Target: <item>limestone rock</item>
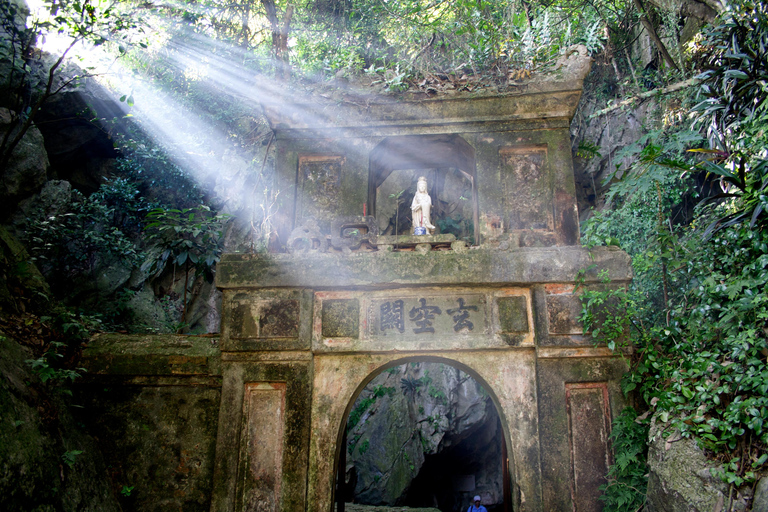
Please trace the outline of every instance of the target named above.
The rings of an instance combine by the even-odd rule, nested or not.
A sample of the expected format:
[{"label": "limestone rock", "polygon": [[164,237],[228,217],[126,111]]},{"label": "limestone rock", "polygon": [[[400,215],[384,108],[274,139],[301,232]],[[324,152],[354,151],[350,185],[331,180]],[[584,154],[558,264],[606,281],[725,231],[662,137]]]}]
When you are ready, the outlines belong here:
[{"label": "limestone rock", "polygon": [[15,25],[15,30],[23,30],[26,25],[26,19],[29,14],[29,8],[24,0],[5,0],[5,4],[16,11],[15,19],[3,19],[8,26],[0,27],[0,43],[6,51],[0,54],[0,77],[4,77],[0,82],[0,104],[5,105],[12,104],[12,98],[17,92],[16,87],[18,83],[10,83],[6,78],[11,76],[11,72],[14,67],[14,59],[18,63],[21,59],[21,46],[17,44],[14,52],[10,52],[11,46],[8,41],[12,38],[13,29],[10,28]]},{"label": "limestone rock", "polygon": [[[668,437],[662,436],[664,426],[657,423],[654,418],[651,426],[648,458],[649,472],[649,479],[645,512],[708,512],[718,510],[726,510],[729,492],[728,486],[718,478],[713,476],[711,471],[717,467],[714,462],[707,459],[704,453],[693,440],[681,437],[678,431],[672,432]],[[733,491],[731,498],[732,502],[730,511],[747,511],[751,495],[751,489],[746,488]]]},{"label": "limestone rock", "polygon": [[617,165],[626,165],[630,163],[617,157],[621,150],[632,144],[647,133],[646,120],[658,106],[653,100],[649,100],[631,111],[616,110],[601,118],[600,122],[588,121],[589,110],[582,112],[583,118],[574,120],[572,124],[572,134],[574,139],[595,145],[594,156],[574,157],[574,171],[577,187],[577,199],[582,220],[590,213],[590,207],[598,207],[602,206],[598,201],[603,198],[606,186],[603,185],[609,173],[615,171]]},{"label": "limestone rock", "polygon": [[51,294],[48,284],[36,266],[30,261],[30,257],[23,245],[4,227],[0,226],[0,311],[10,311],[16,313],[24,312],[29,302],[34,306],[42,307],[46,306]]},{"label": "limestone rock", "polygon": [[[118,156],[108,132],[97,122],[93,121],[94,117],[110,118],[119,114],[119,110],[102,96],[96,86],[88,85],[56,94],[44,103],[36,119],[41,129],[50,163],[52,176],[70,181],[74,187],[86,193],[95,192],[112,170],[114,159]],[[81,70],[65,70],[64,75],[81,73]]]},{"label": "limestone rock", "polygon": [[592,59],[589,55],[589,51],[585,45],[580,44],[569,47],[561,57],[559,57],[554,66],[553,71],[554,72],[535,76],[532,82],[538,82],[582,80],[587,76],[591,68]]},{"label": "limestone rock", "polygon": [[348,432],[347,487],[354,487],[345,498],[362,504],[379,505],[437,506],[447,510],[468,503],[473,494],[482,494],[486,503],[501,503],[503,499],[500,453],[501,433],[495,408],[482,388],[466,374],[455,368],[437,363],[410,363],[384,372],[373,380],[356,401],[350,421],[358,423]]},{"label": "limestone rock", "polygon": [[169,332],[169,323],[164,309],[153,293],[150,285],[144,285],[141,289],[134,293],[131,298],[127,301],[126,309],[131,319],[132,324],[139,327],[153,332],[164,333]]},{"label": "limestone rock", "polygon": [[768,477],[764,477],[759,480],[755,489],[754,497],[752,505],[752,512],[768,512]]},{"label": "limestone rock", "polygon": [[[10,512],[59,510],[63,512],[88,511],[116,512],[120,510],[107,477],[107,469],[93,440],[80,429],[61,399],[62,395],[39,383],[24,362],[34,356],[10,337],[0,335],[0,493],[3,510]],[[71,466],[62,462],[62,455],[67,452],[73,453]]]}]

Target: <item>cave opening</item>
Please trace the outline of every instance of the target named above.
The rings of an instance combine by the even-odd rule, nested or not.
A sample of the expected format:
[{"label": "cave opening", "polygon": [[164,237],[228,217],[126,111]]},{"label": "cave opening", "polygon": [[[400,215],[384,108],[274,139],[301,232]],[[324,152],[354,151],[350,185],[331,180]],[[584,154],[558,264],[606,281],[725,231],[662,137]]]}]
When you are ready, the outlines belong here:
[{"label": "cave opening", "polygon": [[336,487],[336,512],[374,510],[365,507],[408,507],[426,511],[465,512],[475,495],[479,495],[488,512],[510,511],[508,460],[502,423],[493,400],[484,386],[460,367],[438,362],[411,361],[386,369],[374,377],[357,396],[351,408],[343,432],[342,449],[339,457]]}]

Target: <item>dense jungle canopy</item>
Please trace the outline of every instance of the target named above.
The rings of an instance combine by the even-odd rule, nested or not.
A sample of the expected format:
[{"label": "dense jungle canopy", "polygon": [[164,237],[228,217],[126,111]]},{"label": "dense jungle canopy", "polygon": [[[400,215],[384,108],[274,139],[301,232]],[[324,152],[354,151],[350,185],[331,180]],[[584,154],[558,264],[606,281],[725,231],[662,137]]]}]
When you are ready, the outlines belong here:
[{"label": "dense jungle canopy", "polygon": [[[270,224],[281,193],[272,186],[270,151],[273,135],[259,108],[265,98],[309,92],[331,98],[353,88],[389,95],[434,96],[503,91],[549,69],[572,45],[583,45],[595,61],[572,130],[582,222],[582,244],[619,246],[631,255],[636,279],[629,289],[584,291],[583,323],[614,350],[635,344],[623,386],[632,404],[614,426],[615,458],[604,497],[606,510],[640,510],[645,501],[647,439],[651,419],[696,440],[718,464],[717,475],[733,489],[752,486],[768,471],[768,145],[768,8],[762,2],[705,0],[216,0],[165,2],[78,0],[4,0],[0,6],[1,204],[4,244],[17,249],[3,254],[0,335],[32,349],[31,367],[42,389],[64,387],[78,376],[77,354],[90,333],[97,330],[204,333],[216,329],[198,296],[211,293],[216,263],[223,251],[282,251]],[[102,153],[55,158],[44,173],[11,175],[29,138],[55,130],[49,122],[58,107],[94,128]],[[632,140],[616,138],[604,131],[630,113],[639,125]],[[44,189],[49,200],[43,209],[24,202]],[[86,158],[95,163],[83,172],[72,164]],[[73,91],[86,91],[87,101],[71,100]],[[104,283],[104,268],[119,269]]]}]

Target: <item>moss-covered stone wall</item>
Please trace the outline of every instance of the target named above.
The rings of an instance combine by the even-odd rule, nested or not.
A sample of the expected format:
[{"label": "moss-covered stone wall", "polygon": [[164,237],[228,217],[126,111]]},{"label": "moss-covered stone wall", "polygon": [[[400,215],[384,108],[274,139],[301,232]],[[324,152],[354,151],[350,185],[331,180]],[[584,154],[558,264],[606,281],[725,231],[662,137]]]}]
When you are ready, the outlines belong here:
[{"label": "moss-covered stone wall", "polygon": [[97,336],[84,351],[83,363],[88,373],[75,388],[75,398],[82,406],[77,415],[78,419],[92,435],[105,460],[113,489],[124,511],[209,511],[213,492],[213,474],[221,393],[220,357],[216,338],[173,336],[131,336],[114,334]]}]

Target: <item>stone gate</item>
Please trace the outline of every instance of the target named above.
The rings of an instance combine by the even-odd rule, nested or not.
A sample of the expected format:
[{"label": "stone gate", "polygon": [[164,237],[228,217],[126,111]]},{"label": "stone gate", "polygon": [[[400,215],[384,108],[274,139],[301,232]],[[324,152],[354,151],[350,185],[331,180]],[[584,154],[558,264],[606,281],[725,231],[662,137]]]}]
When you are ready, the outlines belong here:
[{"label": "stone gate", "polygon": [[[218,263],[216,282],[222,293],[222,328],[218,348],[184,339],[122,343],[106,338],[94,341],[85,353],[97,396],[108,380],[113,387],[133,391],[94,400],[96,422],[110,432],[109,417],[144,425],[153,414],[163,419],[146,430],[166,437],[149,443],[141,428],[131,426],[130,448],[156,451],[157,474],[167,475],[155,494],[183,509],[219,512],[331,512],[343,433],[354,399],[379,371],[409,361],[439,361],[459,367],[485,386],[498,410],[507,449],[508,508],[517,512],[600,511],[599,488],[611,459],[608,441],[611,419],[624,405],[618,382],[625,369],[624,360],[591,340],[578,323],[581,307],[575,286],[580,275],[583,286],[623,286],[632,278],[627,254],[610,248],[580,248],[569,127],[581,94],[583,74],[578,79],[532,82],[502,93],[394,100],[343,96],[264,105],[274,131],[276,184],[281,200],[274,218],[279,240],[289,252],[277,254],[228,254]],[[427,175],[439,234],[411,237],[400,229],[416,176]],[[113,442],[114,457],[128,466],[135,453]],[[133,483],[157,486],[159,478],[135,470]],[[106,410],[102,404],[121,399],[126,405]],[[167,455],[169,445],[181,455]]]},{"label": "stone gate", "polygon": [[[265,107],[275,132],[277,184],[284,198],[276,218],[279,237],[288,243],[289,254],[229,254],[218,264],[217,285],[223,292],[221,347],[223,379],[212,510],[331,511],[344,425],[356,396],[379,371],[410,360],[442,361],[460,367],[486,386],[500,414],[508,453],[512,511],[600,511],[599,490],[611,455],[607,445],[611,416],[623,406],[618,384],[625,363],[589,339],[577,322],[581,307],[574,289],[578,273],[586,268],[587,286],[595,283],[598,269],[607,271],[613,286],[630,280],[628,256],[618,250],[587,250],[580,247],[568,124],[580,98],[581,81],[534,83],[519,91],[499,95],[371,103],[307,101]],[[399,205],[388,192],[412,184],[416,175],[429,174],[438,209],[461,195],[460,213],[441,226],[464,224],[464,233],[415,236],[400,233],[388,220],[400,216]]]}]

